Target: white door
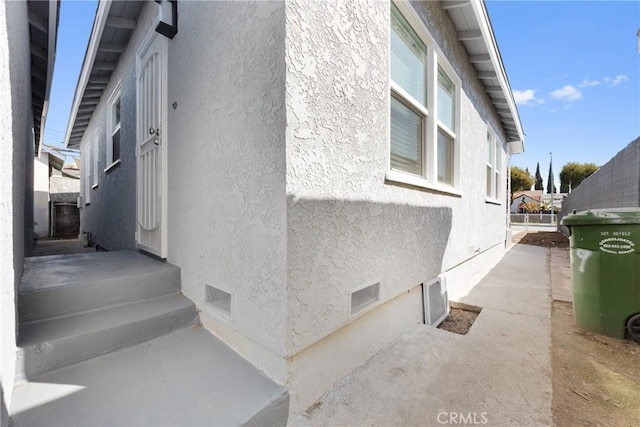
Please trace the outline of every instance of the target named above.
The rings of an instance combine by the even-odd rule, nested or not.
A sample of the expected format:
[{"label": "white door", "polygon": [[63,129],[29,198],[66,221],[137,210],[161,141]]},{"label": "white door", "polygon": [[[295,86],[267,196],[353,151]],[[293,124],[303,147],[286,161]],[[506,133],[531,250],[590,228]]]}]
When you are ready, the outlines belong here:
[{"label": "white door", "polygon": [[162,36],[152,34],[139,52],[137,60],[137,136],[136,140],[137,176],[137,229],[136,238],[138,248],[162,258],[166,258],[166,218],[167,208],[166,185],[166,151],[167,135],[165,124],[166,120],[166,46]]}]

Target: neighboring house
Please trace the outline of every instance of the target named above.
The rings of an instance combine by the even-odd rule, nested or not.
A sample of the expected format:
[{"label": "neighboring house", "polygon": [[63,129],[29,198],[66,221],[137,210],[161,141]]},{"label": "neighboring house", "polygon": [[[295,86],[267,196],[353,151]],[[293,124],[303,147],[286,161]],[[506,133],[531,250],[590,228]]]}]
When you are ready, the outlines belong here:
[{"label": "neighboring house", "polygon": [[[532,190],[530,191],[524,191],[513,193],[510,209],[510,213],[514,214],[518,213],[522,213],[522,205],[526,203],[533,203],[543,208],[543,210],[551,210],[551,194],[545,193],[541,190]],[[566,193],[554,193],[553,198],[554,209],[557,211],[562,207],[562,200],[566,197]]]},{"label": "neighboring house", "polygon": [[[565,198],[559,218],[558,225],[562,218],[575,210],[579,212],[589,209],[601,209],[627,207],[640,207],[640,158],[640,137],[638,137],[621,150],[611,159],[594,173],[583,181]],[[560,224],[558,229],[568,235],[568,229]]]},{"label": "neighboring house", "polygon": [[291,0],[286,2],[177,2],[177,33],[171,40],[164,35],[175,17],[168,2],[100,1],[76,91],[66,136],[67,147],[81,149],[81,232],[90,233],[98,245],[110,250],[138,248],[181,268],[182,293],[195,302],[203,325],[290,392],[290,413],[301,413],[335,383],[413,325],[438,319],[444,307],[423,305],[423,286],[429,302],[445,290],[456,299],[468,294],[476,278],[503,257],[508,243],[505,175],[511,154],[523,151],[523,131],[485,7],[480,0],[436,2],[324,2]]},{"label": "neighboring house", "polygon": [[34,169],[34,159],[42,143],[42,134],[47,113],[54,58],[59,6],[59,1],[1,1],[0,6],[0,156],[3,160],[3,166],[0,170],[0,281],[2,288],[0,294],[0,334],[2,338],[0,350],[0,393],[2,402],[1,425],[6,426],[8,422],[6,408],[12,394],[16,365],[17,308],[16,304],[17,290],[23,270],[25,255],[30,255],[34,236],[34,189],[33,185]]},{"label": "neighboring house", "polygon": [[530,191],[525,191],[517,192],[513,194],[510,209],[510,213],[514,214],[521,213],[523,204],[530,203],[540,204],[542,201],[543,194],[542,190],[532,190]]},{"label": "neighboring house", "polygon": [[79,234],[79,210],[77,204],[77,200],[79,196],[79,174],[75,164],[65,164],[65,158],[49,151],[41,150],[40,155],[35,159],[34,166],[34,224],[36,238],[52,237],[57,238],[77,238]]}]

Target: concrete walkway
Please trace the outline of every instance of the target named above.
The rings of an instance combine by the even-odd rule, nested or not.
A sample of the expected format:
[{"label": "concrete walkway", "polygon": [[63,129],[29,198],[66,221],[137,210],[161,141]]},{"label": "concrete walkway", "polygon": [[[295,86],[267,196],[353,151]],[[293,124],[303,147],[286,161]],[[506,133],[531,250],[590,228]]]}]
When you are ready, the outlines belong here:
[{"label": "concrete walkway", "polygon": [[503,259],[461,302],[484,308],[468,334],[464,336],[421,325],[409,331],[371,359],[362,367],[339,383],[304,415],[290,421],[292,426],[437,426],[442,425],[543,426],[552,424],[551,404],[552,392],[550,351],[551,341],[550,249],[519,244],[512,248]]},{"label": "concrete walkway", "polygon": [[96,252],[96,248],[86,246],[86,242],[81,239],[54,239],[52,240],[38,240],[35,248],[33,251],[31,256],[43,256],[69,254],[86,253]]}]

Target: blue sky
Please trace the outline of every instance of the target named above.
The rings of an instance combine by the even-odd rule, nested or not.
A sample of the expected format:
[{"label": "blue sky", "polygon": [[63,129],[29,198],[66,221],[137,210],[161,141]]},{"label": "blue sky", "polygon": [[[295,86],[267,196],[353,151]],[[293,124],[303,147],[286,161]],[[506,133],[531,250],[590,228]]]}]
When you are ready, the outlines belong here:
[{"label": "blue sky", "polygon": [[637,32],[640,28],[640,1],[505,1],[489,0],[487,6],[502,57],[518,106],[525,133],[526,152],[513,157],[511,164],[528,168],[533,175],[538,161],[546,187],[549,164],[549,152],[553,153],[554,172],[557,180],[562,166],[568,162],[592,162],[601,166],[634,139],[640,136],[640,57]]},{"label": "blue sky", "polygon": [[[508,1],[488,0],[487,6],[503,60],[517,102],[526,137],[526,152],[513,158],[512,164],[526,168],[533,174],[538,161],[546,186],[549,164],[549,152],[553,153],[556,184],[561,167],[569,161],[592,162],[601,166],[640,134],[640,53],[636,34],[640,26],[640,1]],[[96,9],[96,1],[80,1],[62,0],[57,52],[49,113],[45,131],[45,143],[51,145],[62,144],[74,92]]]},{"label": "blue sky", "polygon": [[60,17],[53,81],[51,90],[49,110],[45,126],[44,143],[50,145],[63,145],[64,138],[74,93],[83,59],[85,54],[91,29],[97,6],[97,1],[85,1],[63,0],[61,4]]}]

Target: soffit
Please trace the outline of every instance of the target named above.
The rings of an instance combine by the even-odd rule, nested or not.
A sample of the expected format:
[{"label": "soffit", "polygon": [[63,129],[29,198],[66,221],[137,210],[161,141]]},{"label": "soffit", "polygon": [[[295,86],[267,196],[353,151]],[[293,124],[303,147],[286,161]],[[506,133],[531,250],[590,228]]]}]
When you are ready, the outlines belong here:
[{"label": "soffit", "polygon": [[492,103],[495,108],[507,137],[507,142],[524,142],[524,135],[518,112],[493,32],[483,0],[442,0],[442,6],[448,13],[458,32],[458,38],[467,51],[470,60]]},{"label": "soffit", "polygon": [[85,131],[110,79],[113,72],[117,66],[120,57],[124,52],[136,27],[138,16],[145,2],[141,1],[133,1],[118,0],[105,2],[99,4],[87,50],[75,94],[70,118],[65,139],[65,143],[68,148],[78,148]]},{"label": "soffit", "polygon": [[27,2],[29,26],[31,64],[30,70],[31,78],[31,90],[34,127],[35,155],[38,155],[42,141],[44,126],[46,118],[53,71],[60,4],[59,0],[45,1],[35,1],[31,0]]}]

